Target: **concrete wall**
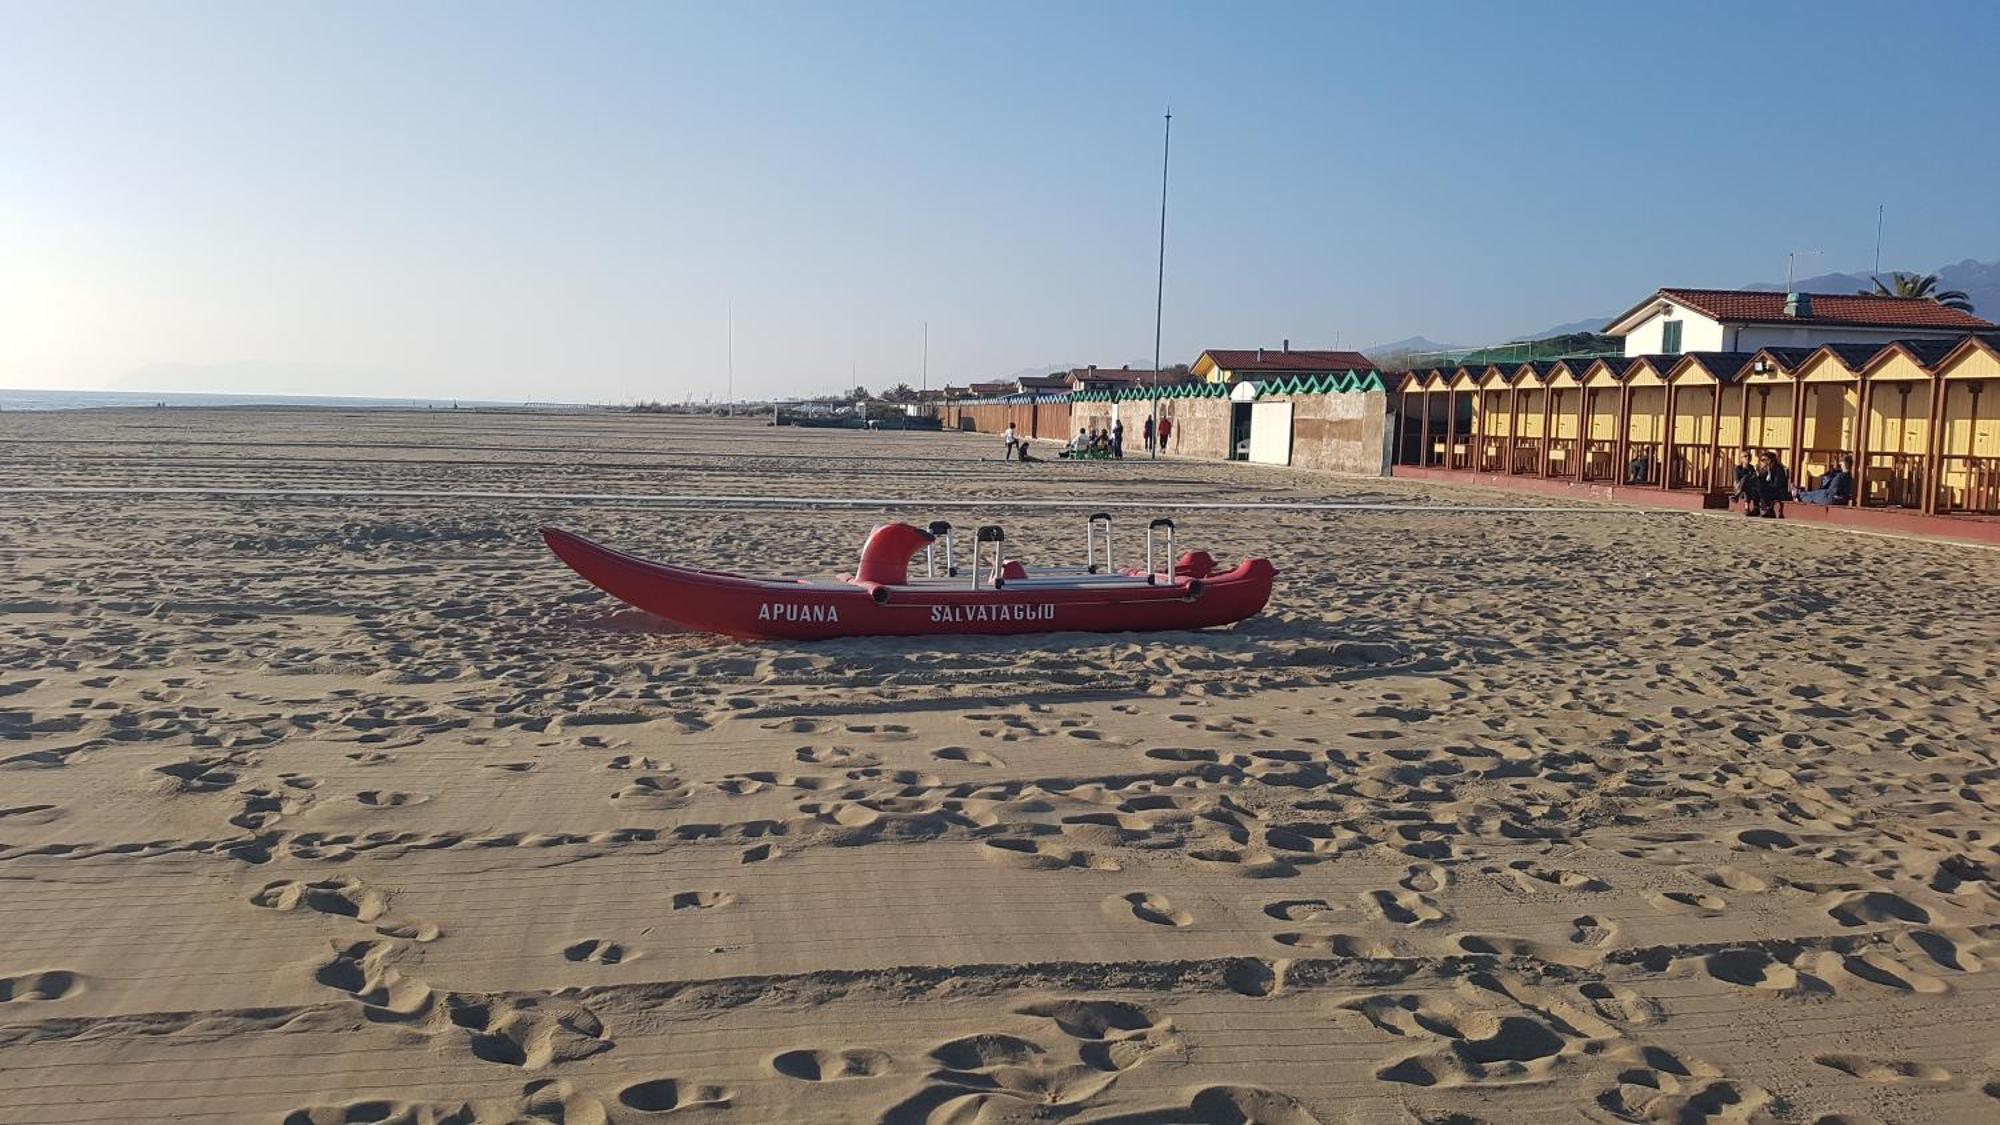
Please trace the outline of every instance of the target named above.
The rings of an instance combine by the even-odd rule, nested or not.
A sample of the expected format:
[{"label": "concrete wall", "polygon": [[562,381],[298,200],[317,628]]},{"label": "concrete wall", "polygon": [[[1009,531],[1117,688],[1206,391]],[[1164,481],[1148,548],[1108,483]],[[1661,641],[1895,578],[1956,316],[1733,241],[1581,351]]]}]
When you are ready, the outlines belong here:
[{"label": "concrete wall", "polygon": [[[1275,401],[1289,401],[1293,404],[1291,464],[1299,467],[1378,476],[1388,476],[1393,459],[1393,415],[1395,397],[1379,392],[1276,397]],[[1258,402],[1273,400],[1268,396]]]},{"label": "concrete wall", "polygon": [[1161,416],[1173,421],[1166,454],[1174,456],[1228,460],[1230,452],[1229,443],[1232,403],[1226,398],[1192,398],[1188,399],[1164,399],[1160,404]]}]

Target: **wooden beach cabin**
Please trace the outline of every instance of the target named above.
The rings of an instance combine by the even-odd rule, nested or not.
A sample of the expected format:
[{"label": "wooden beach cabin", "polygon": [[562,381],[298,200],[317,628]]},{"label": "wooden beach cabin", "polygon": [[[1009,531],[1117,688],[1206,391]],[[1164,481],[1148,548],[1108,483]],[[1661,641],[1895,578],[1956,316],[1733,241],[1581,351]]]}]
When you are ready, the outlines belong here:
[{"label": "wooden beach cabin", "polygon": [[1548,435],[1544,442],[1544,458],[1540,475],[1546,478],[1579,479],[1583,409],[1583,377],[1592,364],[1589,360],[1557,361],[1546,378],[1547,391],[1544,397],[1544,432]]},{"label": "wooden beach cabin", "polygon": [[1621,424],[1626,373],[1640,361],[1631,357],[1607,357],[1592,361],[1584,372],[1578,407],[1582,451],[1578,480],[1617,483],[1622,480],[1623,467],[1619,457],[1622,440]]},{"label": "wooden beach cabin", "polygon": [[1931,470],[1933,512],[2000,513],[2000,344],[1990,337],[1970,336],[1946,354],[1934,367],[1938,401],[1936,435]]},{"label": "wooden beach cabin", "polygon": [[1617,428],[1621,440],[1616,457],[1620,482],[1634,486],[1659,486],[1662,482],[1665,439],[1666,373],[1672,362],[1671,357],[1641,356],[1627,369],[1621,382],[1624,393],[1620,401],[1622,416]]},{"label": "wooden beach cabin", "polygon": [[1857,441],[1860,429],[1862,370],[1883,348],[1879,345],[1835,343],[1817,348],[1795,367],[1794,434],[1788,464],[1799,487],[1805,487],[1835,466],[1843,454],[1859,459]]},{"label": "wooden beach cabin", "polygon": [[1931,507],[1926,498],[1933,416],[1938,404],[1935,397],[1939,383],[1933,368],[1956,347],[1953,342],[1935,341],[1897,342],[1881,349],[1861,366],[1861,441],[1856,464],[1858,506],[1896,508],[1926,511]]},{"label": "wooden beach cabin", "polygon": [[1743,394],[1737,380],[1752,358],[1749,354],[1729,352],[1697,352],[1685,354],[1668,369],[1666,377],[1666,410],[1669,416],[1666,462],[1662,483],[1665,488],[1703,492],[1728,492],[1733,486],[1734,450],[1738,448],[1723,436],[1734,431],[1737,419],[1730,399]]},{"label": "wooden beach cabin", "polygon": [[1516,475],[1541,475],[1545,464],[1547,425],[1547,389],[1546,376],[1556,365],[1551,361],[1535,361],[1522,364],[1514,371],[1510,391],[1511,422],[1507,472]]},{"label": "wooden beach cabin", "polygon": [[1490,364],[1476,380],[1474,469],[1479,472],[1504,473],[1508,471],[1508,454],[1513,434],[1513,418],[1511,410],[1511,383],[1512,369]]}]

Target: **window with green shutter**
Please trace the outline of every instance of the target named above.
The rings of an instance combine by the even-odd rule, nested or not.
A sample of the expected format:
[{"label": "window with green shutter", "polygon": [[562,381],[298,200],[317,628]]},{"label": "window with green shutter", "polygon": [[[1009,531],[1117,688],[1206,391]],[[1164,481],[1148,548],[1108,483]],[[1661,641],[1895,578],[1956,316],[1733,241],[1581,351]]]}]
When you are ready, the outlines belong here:
[{"label": "window with green shutter", "polygon": [[1680,354],[1682,350],[1682,334],[1683,322],[1676,320],[1668,320],[1663,323],[1662,342],[1662,353],[1670,355]]}]

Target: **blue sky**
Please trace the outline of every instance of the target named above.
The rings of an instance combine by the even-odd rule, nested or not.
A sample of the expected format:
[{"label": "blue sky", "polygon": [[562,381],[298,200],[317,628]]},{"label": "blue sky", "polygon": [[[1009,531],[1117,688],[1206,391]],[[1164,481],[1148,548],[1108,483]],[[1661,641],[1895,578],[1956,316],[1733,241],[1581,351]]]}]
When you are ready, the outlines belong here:
[{"label": "blue sky", "polygon": [[1379,4],[574,4],[0,3],[0,385],[630,401],[721,394],[732,311],[739,393],[769,394],[918,381],[926,319],[933,385],[1045,365],[1150,359],[1161,112],[1175,112],[1164,354],[1188,362],[1204,347],[1361,345],[1419,334],[1456,343],[1483,342],[1625,307],[1659,284],[1726,286],[1782,278],[1787,250],[1823,250],[1801,273],[1870,267],[1878,203],[1887,205],[1885,268],[2000,256],[2000,103],[1989,78],[2000,8],[1990,3]]}]

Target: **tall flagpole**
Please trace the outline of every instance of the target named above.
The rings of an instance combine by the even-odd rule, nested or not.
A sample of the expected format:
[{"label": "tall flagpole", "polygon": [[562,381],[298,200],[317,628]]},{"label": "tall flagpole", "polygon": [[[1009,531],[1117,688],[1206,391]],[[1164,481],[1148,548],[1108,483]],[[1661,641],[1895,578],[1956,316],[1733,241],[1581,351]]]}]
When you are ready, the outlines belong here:
[{"label": "tall flagpole", "polygon": [[733,417],[734,396],[733,391],[733,303],[727,306],[726,320],[727,358],[727,395],[728,399],[727,416]]},{"label": "tall flagpole", "polygon": [[1160,444],[1158,429],[1158,377],[1161,355],[1161,332],[1163,308],[1164,258],[1167,206],[1168,171],[1170,156],[1171,126],[1170,106],[1165,116],[1165,129],[1163,141],[1162,194],[1159,236],[1158,270],[1156,280],[1156,322],[1154,363],[1152,377],[1151,415],[1154,431],[1151,455],[1157,460]]},{"label": "tall flagpole", "polygon": [[920,402],[922,393],[927,393],[928,357],[928,323],[926,320],[923,324],[923,342],[920,395]]}]

